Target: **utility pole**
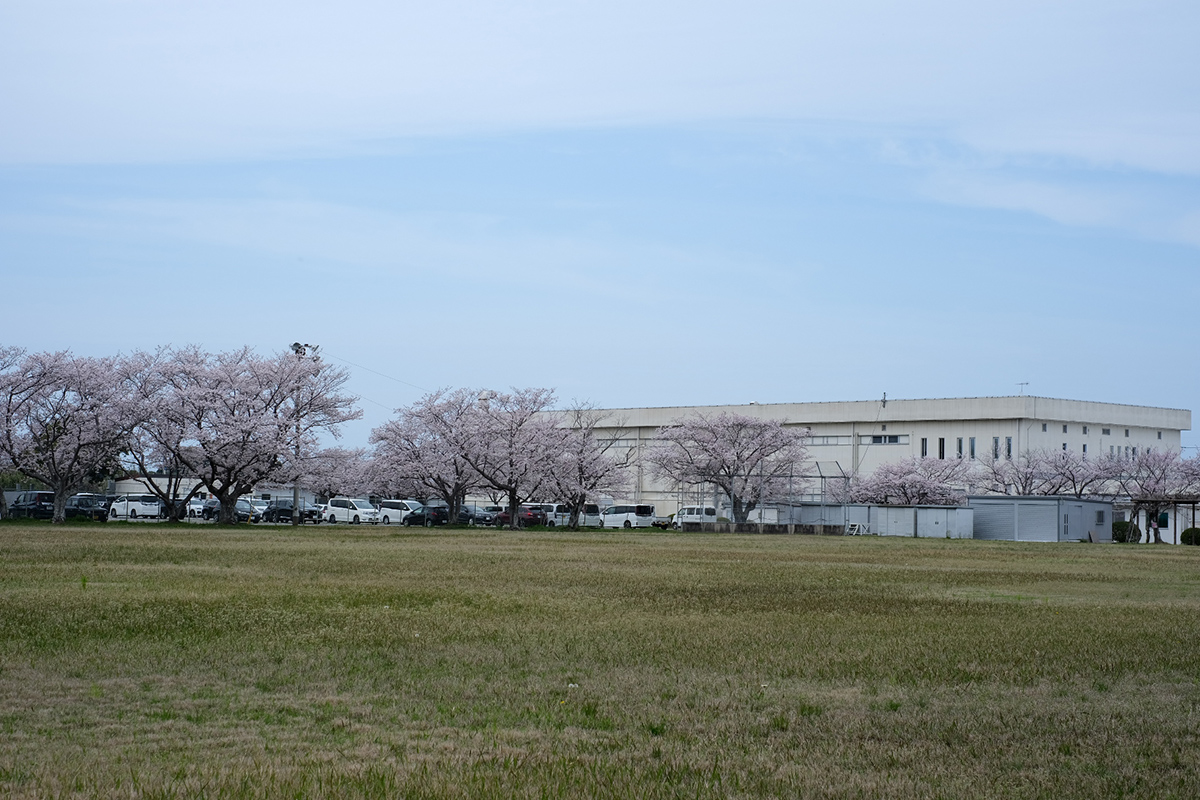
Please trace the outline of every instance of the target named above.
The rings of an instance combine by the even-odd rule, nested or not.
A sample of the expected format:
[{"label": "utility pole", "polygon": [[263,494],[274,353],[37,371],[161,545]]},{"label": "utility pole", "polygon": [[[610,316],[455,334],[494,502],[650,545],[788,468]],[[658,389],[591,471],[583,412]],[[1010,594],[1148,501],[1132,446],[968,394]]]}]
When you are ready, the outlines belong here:
[{"label": "utility pole", "polygon": [[[301,525],[302,519],[299,477],[299,466],[301,458],[301,427],[299,386],[297,386],[297,394],[295,398],[296,424],[295,459],[296,472],[293,483],[293,507],[291,517],[291,523],[293,527]],[[316,352],[319,346],[294,342],[290,347],[299,359],[307,357],[308,350],[312,348],[314,361],[318,358]]]}]

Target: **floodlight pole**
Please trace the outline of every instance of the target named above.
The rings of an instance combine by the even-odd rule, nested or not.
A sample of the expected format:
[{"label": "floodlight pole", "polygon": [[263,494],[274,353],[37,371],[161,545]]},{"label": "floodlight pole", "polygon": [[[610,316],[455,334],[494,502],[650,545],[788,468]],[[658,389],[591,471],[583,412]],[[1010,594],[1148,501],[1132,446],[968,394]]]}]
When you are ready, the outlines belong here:
[{"label": "floodlight pole", "polygon": [[[291,516],[291,523],[293,527],[301,525],[302,517],[300,506],[300,495],[299,474],[298,470],[301,458],[301,422],[299,408],[299,387],[297,387],[296,406],[296,431],[295,454],[295,467],[297,471],[293,481],[293,508]],[[316,351],[319,346],[294,342],[290,347],[299,359],[305,358],[310,347],[314,352],[314,358],[316,358]]]}]

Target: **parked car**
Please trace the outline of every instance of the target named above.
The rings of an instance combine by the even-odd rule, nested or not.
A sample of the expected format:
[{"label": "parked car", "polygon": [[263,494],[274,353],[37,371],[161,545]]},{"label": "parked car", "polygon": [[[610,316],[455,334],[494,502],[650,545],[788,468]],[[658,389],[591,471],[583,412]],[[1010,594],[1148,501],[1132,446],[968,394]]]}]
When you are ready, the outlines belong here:
[{"label": "parked car", "polygon": [[[547,527],[565,526],[570,524],[571,509],[569,505],[561,503],[542,503],[537,505],[547,512]],[[579,521],[580,526],[587,527],[600,526],[600,510],[597,504],[585,504],[580,514]]]},{"label": "parked car", "polygon": [[326,519],[332,524],[343,522],[354,524],[367,523],[376,524],[380,519],[380,513],[368,500],[359,498],[334,497],[325,505],[323,512]]},{"label": "parked car", "polygon": [[[238,497],[235,506],[235,518],[237,522],[258,522],[262,519],[261,515],[250,503],[245,497]],[[219,499],[211,498],[205,501],[202,516],[204,520],[215,520],[219,519],[221,505]]]},{"label": "parked car", "polygon": [[495,520],[496,512],[491,510],[487,507],[477,506],[464,506],[460,512],[460,523],[464,520],[463,515],[465,511],[466,516],[464,524],[487,525],[491,525],[495,524]]},{"label": "parked car", "polygon": [[187,515],[190,518],[202,517],[204,509],[205,501],[199,498],[193,498],[188,502]]},{"label": "parked car", "polygon": [[[277,499],[269,502],[262,516],[264,522],[292,522],[294,504],[292,499]],[[321,507],[301,501],[301,522],[308,522],[319,524],[323,518],[323,511]]]},{"label": "parked car", "polygon": [[710,506],[698,507],[682,507],[675,515],[671,524],[674,529],[679,530],[688,524],[713,523],[717,522],[717,513],[715,508]]},{"label": "parked car", "polygon": [[[519,527],[544,526],[548,523],[546,513],[540,506],[529,505],[523,505],[518,508],[517,523]],[[505,527],[510,525],[510,513],[506,510],[502,510],[496,517],[496,526]]]},{"label": "parked car", "polygon": [[219,515],[220,505],[220,501],[216,498],[208,498],[203,504],[201,514],[202,519],[206,520],[214,519]]},{"label": "parked car", "polygon": [[421,510],[422,504],[414,500],[396,500],[386,499],[380,501],[378,505],[380,520],[383,524],[402,524],[407,516]]},{"label": "parked car", "polygon": [[406,517],[403,524],[407,526],[435,526],[449,524],[449,508],[442,504],[428,504],[422,506],[419,511],[414,512]]},{"label": "parked car", "polygon": [[615,505],[606,508],[601,515],[601,527],[611,528],[616,527],[620,528],[651,527],[662,519],[655,516],[653,505]]},{"label": "parked car", "polygon": [[80,493],[68,498],[65,509],[65,518],[78,518],[102,521],[108,521],[108,508],[105,496],[89,493]]},{"label": "parked car", "polygon": [[52,519],[53,515],[54,493],[43,491],[31,491],[19,494],[9,506],[9,513],[12,518]]},{"label": "parked car", "polygon": [[150,494],[128,494],[119,496],[113,501],[109,508],[110,519],[117,519],[121,518],[130,519],[145,518],[156,519],[164,516],[164,508],[157,496]]}]

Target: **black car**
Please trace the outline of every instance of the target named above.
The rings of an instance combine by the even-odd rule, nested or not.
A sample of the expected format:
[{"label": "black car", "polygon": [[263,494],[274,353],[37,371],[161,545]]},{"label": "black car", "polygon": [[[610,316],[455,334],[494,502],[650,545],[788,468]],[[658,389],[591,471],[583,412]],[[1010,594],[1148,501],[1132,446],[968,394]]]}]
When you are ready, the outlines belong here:
[{"label": "black car", "polygon": [[449,509],[445,506],[433,506],[425,505],[420,510],[410,514],[404,518],[404,526],[427,526],[446,525],[449,520]]},{"label": "black car", "polygon": [[[260,522],[262,517],[245,498],[238,498],[236,502],[235,518],[237,522]],[[217,498],[211,498],[205,501],[202,516],[205,520],[215,520],[219,519],[221,503]]]},{"label": "black car", "polygon": [[14,518],[52,519],[54,509],[54,493],[43,491],[31,491],[20,493],[9,506],[9,516]]},{"label": "black car", "polygon": [[[269,501],[266,509],[263,513],[263,522],[291,522],[293,514],[293,499],[278,499]],[[322,520],[322,513],[319,507],[302,501],[301,505],[302,511],[301,521],[319,524]]]},{"label": "black car", "polygon": [[68,498],[65,508],[65,517],[69,519],[74,518],[79,518],[103,521],[108,521],[108,504],[106,496],[87,493],[80,493]]}]

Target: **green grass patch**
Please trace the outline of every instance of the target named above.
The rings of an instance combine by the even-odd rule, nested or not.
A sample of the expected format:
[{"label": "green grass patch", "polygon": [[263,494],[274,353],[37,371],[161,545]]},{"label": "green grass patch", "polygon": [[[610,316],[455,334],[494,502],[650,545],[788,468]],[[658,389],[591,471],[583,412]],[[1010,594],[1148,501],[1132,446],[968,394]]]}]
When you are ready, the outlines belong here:
[{"label": "green grass patch", "polygon": [[965,541],[647,533],[419,529],[123,524],[60,526],[9,523],[0,528],[0,795],[8,797],[100,796],[205,797],[349,796],[354,797],[1200,797],[1200,686],[1195,678],[1200,636],[1200,552],[1193,548],[1029,545]]}]

